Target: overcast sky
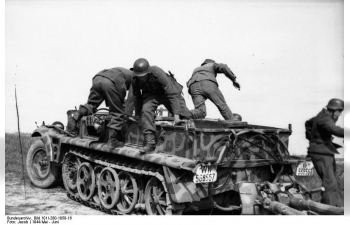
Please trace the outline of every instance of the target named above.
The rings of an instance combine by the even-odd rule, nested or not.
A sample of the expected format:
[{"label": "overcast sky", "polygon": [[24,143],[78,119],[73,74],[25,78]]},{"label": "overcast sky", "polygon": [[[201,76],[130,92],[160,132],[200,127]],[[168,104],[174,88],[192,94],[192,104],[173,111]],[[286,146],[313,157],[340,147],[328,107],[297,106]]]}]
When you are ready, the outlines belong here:
[{"label": "overcast sky", "polygon": [[[293,129],[289,149],[292,154],[306,154],[308,143],[305,137],[304,122],[318,113],[332,97],[344,99],[344,6],[343,1],[263,1],[94,1],[13,1],[6,1],[6,41],[5,100],[6,132],[17,132],[17,122],[14,91],[16,84],[20,118],[21,132],[31,132],[36,128],[35,121],[51,123],[57,120],[67,124],[66,111],[86,102],[94,75],[103,69],[118,67],[130,68],[136,59],[144,57],[153,65],[157,65],[166,71],[170,70],[184,87],[185,100],[189,109],[193,108],[192,100],[187,91],[186,83],[190,77],[194,68],[198,66],[208,57],[218,62],[227,64],[235,74],[241,86],[240,92],[234,88],[231,81],[222,74],[218,75],[219,86],[231,110],[242,115],[244,121],[248,123],[286,128],[292,123]],[[207,118],[222,118],[218,110],[211,102],[207,101]],[[344,127],[344,116],[341,116],[337,124]],[[343,144],[342,140],[336,142]]]}]

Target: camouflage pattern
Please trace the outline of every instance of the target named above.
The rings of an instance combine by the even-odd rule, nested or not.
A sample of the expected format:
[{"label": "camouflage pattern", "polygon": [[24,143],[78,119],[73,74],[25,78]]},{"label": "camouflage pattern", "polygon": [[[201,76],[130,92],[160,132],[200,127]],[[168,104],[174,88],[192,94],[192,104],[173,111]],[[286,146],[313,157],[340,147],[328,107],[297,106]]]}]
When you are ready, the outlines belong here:
[{"label": "camouflage pattern", "polygon": [[[166,193],[167,214],[183,209],[201,209],[214,207],[224,211],[231,210],[240,210],[241,214],[249,215],[258,214],[306,214],[306,211],[298,210],[306,205],[304,197],[307,190],[297,184],[294,179],[284,182],[285,178],[292,174],[291,164],[299,162],[290,158],[288,151],[288,140],[291,130],[264,126],[254,125],[239,121],[221,121],[209,119],[187,121],[183,126],[175,126],[171,125],[172,118],[157,117],[156,122],[157,126],[156,139],[157,145],[155,151],[149,154],[139,155],[139,149],[145,144],[142,129],[137,122],[125,121],[122,129],[125,139],[125,146],[112,149],[107,146],[109,131],[107,125],[111,117],[104,113],[83,117],[80,121],[79,136],[74,136],[56,126],[44,125],[34,131],[32,136],[40,136],[44,144],[49,161],[62,164],[67,153],[74,154],[82,159],[90,161],[103,167],[109,167],[131,173],[157,177],[162,184]],[[200,165],[207,165],[209,161],[205,161],[213,157],[217,162],[213,161],[217,171],[217,181],[209,183],[194,183],[195,169]],[[326,213],[341,214],[344,210],[337,208],[330,208],[326,205],[318,205],[311,202],[317,212]],[[96,115],[101,126],[96,130],[94,123]],[[290,196],[293,196],[295,205],[290,207]],[[112,159],[108,159],[106,152],[116,157]],[[283,182],[279,182],[280,176],[284,177]],[[228,200],[229,206],[224,208]],[[118,161],[123,163],[118,165]]]},{"label": "camouflage pattern", "polygon": [[[173,201],[178,203],[187,202],[194,202],[199,201],[208,197],[208,183],[202,183],[196,184],[191,182],[193,178],[193,174],[178,170],[166,167],[163,167],[166,180],[170,195]],[[257,168],[238,169],[233,172],[228,168],[218,170],[218,177],[216,182],[214,182],[212,193],[214,195],[234,190],[237,191],[239,190],[242,182],[246,183],[253,181],[254,186],[256,182],[262,182],[268,180],[272,177],[269,167],[255,167]],[[184,175],[182,174],[187,173]],[[177,178],[182,177],[179,179]]]},{"label": "camouflage pattern", "polygon": [[[193,127],[187,127],[187,131],[183,126],[174,126],[165,124],[157,126],[157,146],[155,152],[158,153],[165,153],[189,159],[198,160],[213,154],[214,144],[219,140],[231,134],[232,130],[228,127],[231,123],[223,123],[218,127],[212,129],[200,128],[196,128],[203,126],[208,121],[202,120],[195,120]],[[239,160],[262,161],[270,160],[271,158],[266,154],[259,154],[262,157],[258,157],[259,150],[256,146],[241,142],[237,143],[239,146],[235,159]],[[138,127],[136,123],[129,121],[126,127],[128,127],[125,134],[127,138],[126,142],[134,145],[141,146],[143,145],[143,136],[140,127]],[[248,127],[256,131],[265,132],[272,135],[276,134],[280,139],[282,143],[280,144],[287,148],[288,146],[288,139],[291,132],[286,129],[280,129],[263,127],[251,125]],[[269,151],[273,151],[274,146],[269,145],[266,139],[254,137],[253,143],[264,146]],[[247,130],[248,124],[245,128],[243,123],[239,123],[235,123],[238,129],[234,129],[237,133],[243,130]],[[248,139],[256,135],[248,133],[242,137]],[[249,148],[252,153],[248,154],[245,150]],[[244,165],[243,162],[237,161],[238,165]],[[245,163],[251,164],[249,161]]]},{"label": "camouflage pattern", "polygon": [[[241,138],[250,139],[253,144],[261,146],[268,151],[277,151],[263,138],[259,138],[259,132],[265,132],[269,134],[278,134],[283,145],[287,146],[290,131],[276,128],[250,125],[244,122],[220,122],[213,120],[196,120],[181,126],[174,126],[164,123],[157,126],[157,145],[156,149],[153,153],[142,155],[139,154],[139,150],[143,145],[144,141],[141,127],[135,122],[130,121],[126,122],[123,130],[125,138],[125,146],[119,148],[111,149],[107,147],[106,142],[100,142],[105,138],[96,136],[92,133],[88,134],[92,129],[94,119],[90,116],[81,118],[81,129],[78,137],[70,137],[51,126],[42,126],[34,131],[33,136],[41,135],[46,149],[51,161],[62,163],[64,153],[74,146],[128,157],[142,161],[162,165],[164,170],[165,177],[170,194],[173,201],[178,203],[187,202],[195,202],[208,197],[207,191],[208,187],[208,183],[198,184],[192,183],[193,175],[193,171],[198,163],[202,161],[205,157],[213,155],[218,156],[222,145],[217,142],[227,137],[234,132],[238,133],[242,131],[247,131]],[[241,140],[236,143],[237,148],[233,160],[229,163],[218,170],[218,178],[213,187],[220,187],[214,189],[213,195],[232,190],[238,190],[237,186],[237,182],[244,181],[261,181],[268,180],[272,177],[270,165],[275,163],[269,155],[250,143]],[[108,124],[108,117],[104,116],[105,124]],[[249,129],[258,132],[258,133],[249,132]],[[214,151],[217,146],[219,150],[215,153]],[[232,171],[235,167],[234,176]],[[55,153],[52,149],[56,149]]]},{"label": "camouflage pattern", "polygon": [[[200,120],[193,123],[192,127],[187,127],[187,131],[183,126],[173,126],[165,124],[157,126],[157,145],[156,149],[153,153],[144,155],[139,155],[139,148],[142,147],[144,142],[141,127],[135,122],[129,121],[124,125],[125,146],[109,150],[105,142],[101,143],[98,137],[83,137],[83,135],[88,136],[88,133],[81,132],[79,137],[72,138],[60,133],[55,129],[44,126],[34,130],[33,135],[41,134],[45,146],[49,155],[52,155],[52,147],[51,142],[52,138],[59,139],[60,145],[65,144],[96,150],[129,157],[178,169],[193,170],[196,164],[204,158],[214,154],[215,143],[219,140],[231,134],[233,130],[223,127],[210,129],[196,128],[198,122],[198,127],[203,126],[203,121]],[[268,165],[274,163],[272,159],[268,154],[257,147],[259,145],[268,151],[272,152],[276,151],[273,146],[262,137],[254,133],[248,133],[241,136],[254,144],[242,141],[238,141],[234,159],[227,167],[236,168],[244,168]],[[278,136],[282,142],[281,145],[288,146],[288,138],[290,134],[290,130],[279,130]],[[250,129],[256,127],[255,131],[264,131],[268,134],[275,134],[277,129],[249,125]],[[236,132],[239,132],[247,128],[237,126]],[[86,125],[88,120],[84,117],[81,122]]]},{"label": "camouflage pattern", "polygon": [[[121,155],[145,161],[175,168],[179,169],[183,169],[192,171],[197,163],[193,160],[185,159],[171,155],[166,154],[162,153],[153,153],[144,155],[140,155],[138,149],[127,145],[123,147],[110,150],[106,143],[96,143],[96,141],[87,139],[82,139],[78,137],[74,138],[63,135],[58,133],[53,129],[48,128],[44,126],[37,129],[33,132],[33,135],[38,136],[38,132],[41,136],[48,155],[52,155],[52,138],[56,138],[60,140],[60,144],[68,144],[72,146],[76,146],[114,154]],[[49,161],[54,161],[51,157]]]}]

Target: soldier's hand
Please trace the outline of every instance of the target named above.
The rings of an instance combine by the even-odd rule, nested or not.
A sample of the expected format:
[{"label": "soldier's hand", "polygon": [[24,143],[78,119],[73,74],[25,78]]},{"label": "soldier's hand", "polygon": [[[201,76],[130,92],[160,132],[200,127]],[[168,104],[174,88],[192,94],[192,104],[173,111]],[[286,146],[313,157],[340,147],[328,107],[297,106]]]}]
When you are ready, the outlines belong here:
[{"label": "soldier's hand", "polygon": [[130,121],[137,122],[137,117],[134,118],[130,116],[125,114],[124,117],[124,121]]},{"label": "soldier's hand", "polygon": [[185,121],[183,120],[181,120],[179,116],[180,115],[174,115],[174,126],[179,124],[183,122]]},{"label": "soldier's hand", "polygon": [[94,123],[93,125],[96,131],[97,130],[98,130],[101,125],[97,123]]},{"label": "soldier's hand", "polygon": [[240,89],[240,85],[236,80],[234,81],[233,82],[233,86],[236,87],[239,91]]},{"label": "soldier's hand", "polygon": [[128,116],[128,120],[130,121],[137,122],[137,120],[135,118]]}]

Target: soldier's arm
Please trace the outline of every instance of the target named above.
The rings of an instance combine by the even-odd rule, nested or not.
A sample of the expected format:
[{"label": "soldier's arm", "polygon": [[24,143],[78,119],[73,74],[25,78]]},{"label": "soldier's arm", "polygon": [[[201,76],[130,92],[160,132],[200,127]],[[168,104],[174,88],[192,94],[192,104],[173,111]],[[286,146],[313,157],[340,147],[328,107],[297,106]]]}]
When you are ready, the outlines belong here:
[{"label": "soldier's arm", "polygon": [[229,67],[225,64],[219,63],[215,63],[214,67],[215,71],[215,72],[220,73],[224,73],[226,77],[230,79],[230,80],[234,82],[236,81],[236,77]]},{"label": "soldier's arm", "polygon": [[163,87],[165,95],[166,95],[170,102],[172,110],[175,115],[179,115],[180,113],[180,103],[178,97],[178,90],[176,89],[171,81],[167,75],[161,68],[157,67],[156,68],[155,74],[157,78],[157,82]]},{"label": "soldier's arm", "polygon": [[305,122],[305,126],[306,132],[305,130],[306,139],[311,140],[312,135],[310,134],[312,134],[312,130],[313,122],[314,118],[312,118],[308,120]]},{"label": "soldier's arm", "polygon": [[133,92],[134,103],[135,107],[135,116],[139,116],[141,115],[142,105],[142,98],[140,90],[138,84],[136,80],[135,79],[132,83],[132,88],[131,88]]},{"label": "soldier's arm", "polygon": [[332,119],[328,119],[326,120],[321,122],[321,124],[322,128],[326,130],[331,133],[331,134],[336,136],[339,137],[344,137],[344,128],[342,128],[338,126],[336,126],[334,121]]},{"label": "soldier's arm", "polygon": [[237,82],[236,77],[234,74],[227,65],[219,63],[220,64],[216,63],[214,65],[214,70],[218,73],[224,73],[226,77],[228,77],[232,82],[235,88],[236,87],[239,91],[240,89],[240,84]]}]

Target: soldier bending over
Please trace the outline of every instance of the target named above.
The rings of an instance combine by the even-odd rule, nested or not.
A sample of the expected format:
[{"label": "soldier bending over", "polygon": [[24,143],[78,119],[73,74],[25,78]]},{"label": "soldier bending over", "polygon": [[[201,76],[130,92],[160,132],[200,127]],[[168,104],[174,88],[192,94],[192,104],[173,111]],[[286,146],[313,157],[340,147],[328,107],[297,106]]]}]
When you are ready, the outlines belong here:
[{"label": "soldier bending over", "polygon": [[174,114],[174,124],[179,124],[182,120],[180,119],[189,119],[191,115],[190,111],[187,109],[184,98],[181,96],[182,86],[172,77],[168,75],[160,68],[156,66],[150,66],[148,60],[141,58],[135,61],[133,69],[134,69],[134,75],[132,85],[133,85],[135,108],[135,116],[139,116],[141,113],[141,118],[143,129],[143,133],[147,144],[140,150],[140,153],[152,152],[156,146],[155,136],[156,130],[156,126],[154,122],[155,112],[158,106],[162,104],[166,107],[171,114]]},{"label": "soldier bending over", "polygon": [[[133,109],[133,102],[132,91],[130,90],[126,104],[125,103],[125,96],[131,85],[133,73],[133,71],[120,67],[110,69],[106,69],[98,73],[92,80],[92,85],[87,103],[84,105],[80,105],[79,111],[74,114],[74,116],[69,119],[67,129],[70,132],[74,132],[78,121],[83,117],[95,113],[102,102],[105,101],[106,105],[109,109],[112,118],[110,122],[107,126],[110,128],[109,135],[109,139],[107,145],[112,148],[124,146],[124,140],[121,131],[124,118],[124,114],[131,116]],[[125,111],[125,104],[127,106]]]}]

